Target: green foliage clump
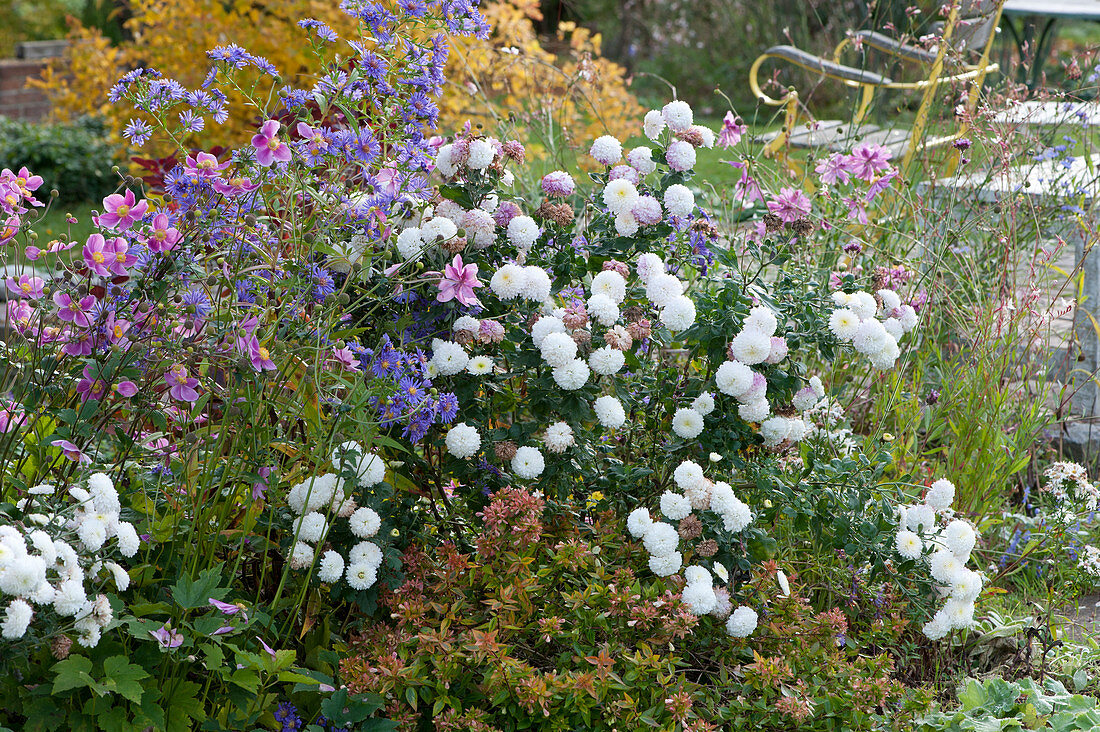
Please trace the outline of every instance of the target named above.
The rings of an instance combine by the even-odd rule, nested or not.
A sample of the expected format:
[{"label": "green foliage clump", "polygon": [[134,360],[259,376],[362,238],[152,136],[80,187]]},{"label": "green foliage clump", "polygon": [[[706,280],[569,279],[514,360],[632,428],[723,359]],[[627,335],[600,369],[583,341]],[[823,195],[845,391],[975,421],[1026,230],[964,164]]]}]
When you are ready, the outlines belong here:
[{"label": "green foliage clump", "polygon": [[973,730],[984,732],[998,732],[1002,730],[1055,730],[1061,732],[1073,730],[1094,730],[1100,727],[1100,709],[1096,698],[1071,693],[1058,680],[1048,679],[1040,684],[1031,679],[1009,682],[999,678],[993,678],[983,682],[971,679],[959,694],[960,708],[950,713],[938,712],[924,719],[918,728],[920,732]]},{"label": "green foliage clump", "polygon": [[110,169],[118,163],[117,152],[106,140],[105,129],[101,121],[91,117],[80,118],[70,123],[38,123],[9,119],[0,117],[0,167],[18,171],[23,165],[43,177],[42,193],[59,190],[59,202],[79,202],[98,201],[113,191],[119,181]]}]

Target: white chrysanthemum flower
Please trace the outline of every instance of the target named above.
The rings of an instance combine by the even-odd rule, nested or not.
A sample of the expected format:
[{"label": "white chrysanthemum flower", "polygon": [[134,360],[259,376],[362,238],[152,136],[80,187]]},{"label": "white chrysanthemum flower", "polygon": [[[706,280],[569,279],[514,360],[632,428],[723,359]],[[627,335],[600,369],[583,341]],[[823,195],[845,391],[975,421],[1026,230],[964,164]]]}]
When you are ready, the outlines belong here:
[{"label": "white chrysanthemum flower", "polygon": [[550,297],[552,285],[551,279],[544,269],[535,265],[524,266],[525,284],[521,294],[528,301],[540,303],[545,301]]},{"label": "white chrysanthemum flower", "polygon": [[420,236],[425,244],[444,242],[454,238],[457,234],[457,227],[451,219],[441,216],[436,216],[421,225],[420,230]]},{"label": "white chrysanthemum flower", "polygon": [[730,350],[735,359],[747,365],[752,365],[764,362],[768,357],[771,351],[771,337],[760,331],[752,329],[745,329],[733,338],[730,344]]},{"label": "white chrysanthemum flower", "polygon": [[546,431],[544,438],[544,443],[549,451],[553,453],[560,454],[575,444],[575,435],[570,425],[562,420],[549,426]]},{"label": "white chrysanthemum flower", "polygon": [[673,477],[675,482],[680,489],[686,492],[696,489],[705,484],[705,479],[702,468],[696,463],[689,460],[685,460],[680,463],[674,471]]},{"label": "white chrysanthemum flower", "polygon": [[825,397],[826,392],[822,380],[817,375],[811,376],[808,382],[815,395],[820,399]]},{"label": "white chrysanthemum flower", "polygon": [[33,609],[27,602],[21,599],[14,599],[8,604],[3,621],[0,625],[0,634],[4,639],[13,640],[21,638],[25,635],[33,616]]},{"label": "white chrysanthemum flower", "polygon": [[586,309],[589,315],[602,325],[609,327],[613,325],[619,320],[620,312],[618,305],[607,295],[602,293],[598,293],[591,296],[588,300]]},{"label": "white chrysanthemum flower", "polygon": [[936,522],[936,514],[933,508],[925,504],[917,504],[906,508],[905,528],[920,534],[927,535],[934,531]]},{"label": "white chrysanthemum flower", "polygon": [[725,361],[716,369],[715,378],[716,384],[720,392],[731,396],[738,397],[745,393],[753,386],[754,378],[754,372],[745,364],[738,361]]},{"label": "white chrysanthemum flower", "polygon": [[347,583],[352,589],[359,590],[365,590],[374,585],[377,580],[377,569],[365,563],[351,564],[347,567],[346,574]]},{"label": "white chrysanthemum flower", "polygon": [[643,545],[650,554],[656,556],[665,556],[677,551],[679,537],[676,530],[669,524],[662,522],[652,522],[643,535]]},{"label": "white chrysanthemum flower", "polygon": [[599,294],[605,294],[617,304],[622,303],[626,296],[626,281],[620,273],[613,270],[605,270],[598,273],[592,278],[590,290],[592,295]]},{"label": "white chrysanthemum flower", "polygon": [[643,507],[635,508],[628,516],[627,523],[627,528],[630,534],[636,538],[641,538],[646,532],[653,522],[647,508]]},{"label": "white chrysanthemum flower", "polygon": [[458,170],[452,159],[453,149],[453,144],[446,144],[438,149],[435,161],[435,167],[446,179],[454,176]]},{"label": "white chrysanthemum flower", "polygon": [[46,582],[46,564],[41,557],[22,554],[14,557],[0,573],[0,592],[19,597],[26,597],[34,593],[41,583]]},{"label": "white chrysanthemum flower", "polygon": [[891,289],[879,289],[876,294],[882,302],[882,308],[884,312],[889,313],[901,307],[901,300],[897,293]]},{"label": "white chrysanthemum flower", "polygon": [[694,324],[696,317],[696,308],[693,301],[684,295],[674,299],[663,308],[660,313],[660,320],[671,332],[676,333],[686,330]]},{"label": "white chrysanthemum flower", "polygon": [[125,557],[129,558],[134,556],[140,548],[140,540],[135,529],[132,524],[120,521],[116,527],[116,536],[120,553]]},{"label": "white chrysanthemum flower", "polygon": [[593,143],[590,149],[590,155],[600,163],[606,166],[614,165],[620,161],[622,157],[622,146],[619,140],[610,135],[605,135],[596,139]]},{"label": "white chrysanthemum flower", "polygon": [[902,530],[897,533],[895,540],[895,546],[899,555],[903,558],[909,560],[915,560],[921,558],[923,551],[923,543],[918,534],[907,530]]},{"label": "white chrysanthemum flower", "polygon": [[703,583],[712,584],[712,578],[710,572],[704,567],[697,565],[693,565],[686,568],[684,572],[685,583],[689,585]]},{"label": "white chrysanthemum flower", "polygon": [[521,251],[529,250],[539,237],[540,231],[537,223],[529,216],[521,215],[513,218],[508,224],[506,231],[509,241]]},{"label": "white chrysanthemum flower", "polygon": [[674,413],[672,421],[672,428],[674,433],[678,436],[685,439],[692,439],[698,436],[703,431],[704,425],[704,420],[702,415],[693,408],[680,408]]},{"label": "white chrysanthemum flower", "polygon": [[930,621],[923,626],[922,631],[926,637],[933,641],[943,639],[951,629],[951,623],[945,608],[941,608]]},{"label": "white chrysanthemum flower", "polygon": [[695,197],[691,190],[682,184],[673,184],[666,189],[663,199],[666,209],[670,215],[677,217],[685,217],[689,215],[693,212],[695,205]]},{"label": "white chrysanthemum flower", "polygon": [[28,495],[53,495],[56,489],[52,486],[47,484],[39,484],[28,489]]},{"label": "white chrysanthemum flower", "polygon": [[849,295],[847,307],[852,310],[861,321],[864,320],[873,319],[878,309],[878,303],[871,294],[864,291],[858,291]]},{"label": "white chrysanthemum flower", "polygon": [[651,110],[644,115],[643,124],[643,132],[648,139],[653,140],[657,139],[665,127],[665,122],[660,110]]},{"label": "white chrysanthemum flower", "polygon": [[623,426],[626,420],[626,413],[619,399],[610,395],[605,395],[596,399],[594,407],[595,414],[601,425],[609,429],[617,429]]},{"label": "white chrysanthemum flower", "polygon": [[396,244],[397,252],[403,259],[408,260],[414,259],[418,257],[422,254],[424,247],[424,243],[421,234],[421,230],[417,227],[411,227],[400,232],[397,238]]},{"label": "white chrysanthemum flower", "polygon": [[589,364],[593,372],[599,375],[605,376],[615,374],[622,368],[625,363],[625,354],[621,351],[614,349],[609,346],[604,346],[593,351],[589,357]]},{"label": "white chrysanthemum flower", "polygon": [[477,335],[480,331],[480,322],[478,319],[468,315],[463,315],[456,319],[452,327],[452,331],[456,333],[461,332],[467,332]]},{"label": "white chrysanthemum flower", "polygon": [[814,407],[819,400],[812,387],[807,386],[797,392],[791,401],[795,409],[804,412]]},{"label": "white chrysanthemum flower", "polygon": [[692,125],[688,130],[698,133],[702,140],[702,147],[708,149],[713,148],[716,140],[716,135],[710,128],[699,125]]},{"label": "white chrysanthemum flower", "polygon": [[932,483],[925,496],[925,503],[937,511],[943,511],[949,508],[955,497],[956,487],[950,480],[944,479],[939,479]]},{"label": "white chrysanthemum flower", "polygon": [[720,514],[725,513],[733,509],[738,500],[731,486],[727,483],[723,481],[718,481],[711,487],[709,509],[715,513]]},{"label": "white chrysanthemum flower", "polygon": [[945,603],[943,609],[952,629],[965,629],[971,627],[974,623],[974,603],[952,598]]},{"label": "white chrysanthemum flower", "polygon": [[639,146],[629,151],[626,156],[626,162],[643,176],[647,175],[655,171],[656,165],[652,158],[652,151],[649,147]]},{"label": "white chrysanthemum flower", "polygon": [[602,200],[609,210],[614,214],[629,213],[640,196],[635,185],[626,179],[620,178],[610,181],[604,188],[602,194]]},{"label": "white chrysanthemum flower", "polygon": [[553,369],[552,374],[554,380],[557,385],[564,390],[569,391],[580,389],[587,383],[591,372],[587,364],[581,359],[575,359],[575,360],[563,366],[559,367]]},{"label": "white chrysanthemum flower", "polygon": [[360,541],[349,551],[348,558],[348,564],[364,564],[374,569],[376,569],[381,566],[384,556],[382,550],[376,543],[369,541]]},{"label": "white chrysanthemum flower", "polygon": [[478,139],[470,142],[468,149],[469,150],[466,163],[469,168],[476,170],[483,170],[489,167],[492,163],[496,156],[496,149],[490,139]]},{"label": "white chrysanthemum flower", "polygon": [[756,331],[762,333],[770,338],[776,332],[778,325],[778,321],[774,312],[769,307],[762,305],[752,307],[748,316],[745,320],[743,329]]},{"label": "white chrysanthemum flower", "polygon": [[359,538],[364,539],[372,537],[378,532],[381,527],[381,518],[377,512],[368,507],[359,507],[349,518],[349,527],[352,534]]},{"label": "white chrysanthemum flower", "polygon": [[883,325],[886,331],[896,340],[900,339],[904,334],[904,328],[899,319],[891,317],[883,321]]},{"label": "white chrysanthemum flower", "polygon": [[738,533],[748,526],[752,521],[752,513],[747,504],[735,498],[734,503],[731,508],[721,514],[723,521],[724,529],[732,533]]},{"label": "white chrysanthemum flower", "polygon": [[900,355],[900,348],[895,338],[887,333],[887,339],[883,349],[876,353],[869,355],[870,362],[876,368],[880,370],[886,370],[892,367]]},{"label": "white chrysanthemum flower", "polygon": [[302,570],[312,565],[314,557],[314,549],[308,544],[303,541],[297,541],[293,547],[288,562],[290,568],[296,570]]},{"label": "white chrysanthemum flower", "polygon": [[433,207],[432,215],[438,217],[443,217],[452,221],[456,226],[460,226],[466,211],[455,201],[448,199],[444,199]]},{"label": "white chrysanthemum flower", "polygon": [[653,555],[649,557],[648,564],[651,571],[656,575],[660,577],[668,577],[678,572],[682,565],[683,560],[682,555],[678,550],[665,555]]},{"label": "white chrysanthemum flower", "polygon": [[82,543],[87,550],[93,552],[98,551],[103,545],[108,537],[108,528],[105,522],[91,516],[87,516],[80,525],[77,531],[79,537]]},{"label": "white chrysanthemum flower", "polygon": [[787,440],[793,443],[801,442],[812,429],[810,424],[801,418],[797,417],[788,418],[788,431]]},{"label": "white chrysanthemum flower", "polygon": [[628,237],[632,236],[637,233],[640,225],[637,219],[630,210],[615,214],[614,219],[614,223],[616,232],[619,236]]},{"label": "white chrysanthemum flower", "polygon": [[[382,458],[376,454],[363,448],[359,443],[352,441],[347,441],[336,447],[332,455],[332,462],[336,470],[342,473],[346,471],[353,471],[360,486],[365,487],[370,487],[384,480],[386,467]],[[337,502],[337,491],[342,492],[342,488],[337,487],[333,481],[334,490],[329,500],[323,501],[338,506],[345,500],[342,495]],[[313,509],[320,508],[321,503]]]},{"label": "white chrysanthemum flower", "polygon": [[949,523],[939,536],[940,542],[962,562],[967,561],[975,544],[976,536],[974,531],[970,524],[962,520],[954,520]]},{"label": "white chrysanthemum flower", "polygon": [[838,339],[843,342],[850,341],[856,334],[859,330],[861,323],[857,315],[851,310],[847,308],[841,308],[836,310],[831,314],[829,322],[829,328]]},{"label": "white chrysanthemum flower", "polygon": [[499,268],[490,279],[490,288],[502,301],[521,297],[527,286],[527,276],[523,267],[513,263],[508,263]]},{"label": "white chrysanthemum flower", "polygon": [[853,337],[852,343],[857,351],[871,357],[887,348],[889,341],[893,340],[881,322],[872,318],[862,321]]},{"label": "white chrysanthemum flower", "polygon": [[110,572],[115,585],[120,592],[125,590],[129,587],[130,579],[126,570],[118,564],[112,561],[108,561],[103,564]]},{"label": "white chrysanthemum flower", "polygon": [[683,283],[674,275],[660,272],[651,274],[646,284],[646,297],[658,307],[662,307],[668,304],[683,294]]},{"label": "white chrysanthemum flower", "polygon": [[[53,541],[45,531],[41,530],[34,530],[27,536],[30,542],[30,546],[37,552],[47,566],[53,565],[56,558],[56,551]],[[0,560],[0,569],[4,564],[3,560]]]},{"label": "white chrysanthemum flower", "polygon": [[983,586],[982,576],[977,572],[964,567],[957,572],[951,585],[950,598],[965,603],[973,603],[980,594]]},{"label": "white chrysanthemum flower", "polygon": [[693,123],[693,116],[691,108],[686,102],[679,100],[673,100],[665,105],[661,111],[661,116],[664,122],[669,128],[675,132],[681,132],[687,130]]},{"label": "white chrysanthemum flower", "polygon": [[338,581],[343,575],[345,568],[345,562],[343,556],[339,553],[333,550],[328,550],[323,553],[318,566],[317,578],[320,582],[331,583]]},{"label": "white chrysanthemum flower", "polygon": [[787,418],[780,416],[775,416],[763,421],[760,426],[760,433],[763,438],[766,445],[777,445],[786,439],[790,431],[790,424]]},{"label": "white chrysanthemum flower", "polygon": [[768,356],[765,360],[765,363],[772,364],[779,364],[789,355],[789,346],[785,338],[773,336],[770,338],[771,344],[771,349]]},{"label": "white chrysanthemum flower", "polygon": [[515,456],[511,459],[511,467],[514,474],[519,478],[528,480],[536,478],[543,472],[545,465],[543,456],[537,448],[529,446],[525,446],[517,449]]},{"label": "white chrysanthemum flower", "polygon": [[770,405],[766,399],[760,399],[741,404],[738,409],[738,415],[747,422],[763,422],[771,412]]},{"label": "white chrysanthemum flower", "polygon": [[466,369],[469,374],[477,376],[484,375],[492,372],[494,364],[490,357],[483,355],[479,355],[470,359]]},{"label": "white chrysanthemum flower", "polygon": [[543,316],[538,319],[532,327],[531,336],[532,341],[536,347],[540,347],[544,339],[551,333],[565,333],[566,329],[564,323],[560,318],[552,316]]},{"label": "white chrysanthemum flower", "polygon": [[665,263],[659,255],[652,253],[644,253],[638,256],[636,264],[636,271],[638,276],[642,283],[648,285],[650,279],[654,274],[665,274]]},{"label": "white chrysanthemum flower", "polygon": [[704,615],[712,611],[717,606],[717,598],[712,584],[708,581],[688,584],[681,593],[682,600],[688,607],[689,611],[698,616]]},{"label": "white chrysanthemum flower", "polygon": [[754,609],[744,606],[740,606],[732,612],[727,622],[726,627],[727,632],[730,636],[740,638],[747,637],[755,631],[758,623],[758,615]]},{"label": "white chrysanthemum flower", "polygon": [[685,518],[692,513],[692,507],[689,500],[683,495],[670,491],[666,491],[662,496],[660,500],[660,506],[663,515],[673,521],[678,521]]},{"label": "white chrysanthemum flower", "polygon": [[477,453],[481,445],[481,437],[475,428],[463,422],[451,427],[446,434],[445,443],[449,453],[460,459],[468,459]]},{"label": "white chrysanthemum flower", "polygon": [[74,616],[83,610],[87,603],[87,599],[82,581],[67,578],[56,586],[53,602],[53,606],[56,613],[64,617]]},{"label": "white chrysanthemum flower", "polygon": [[729,583],[729,573],[726,567],[721,562],[714,562],[713,574],[723,582]]},{"label": "white chrysanthemum flower", "polygon": [[704,416],[709,415],[715,408],[715,403],[713,394],[706,390],[696,397],[692,402],[691,407],[700,414]]},{"label": "white chrysanthemum flower", "polygon": [[919,322],[919,318],[914,308],[907,304],[901,306],[898,318],[905,331],[908,332],[916,328]]},{"label": "white chrysanthemum flower", "polygon": [[119,497],[112,480],[105,474],[101,472],[90,475],[88,481],[88,490],[96,509],[108,513],[119,513],[120,509]]},{"label": "white chrysanthemum flower", "polygon": [[697,155],[694,146],[684,140],[680,140],[672,143],[668,148],[666,152],[666,161],[671,169],[678,172],[685,172],[690,170],[696,165]]},{"label": "white chrysanthemum flower", "polygon": [[451,341],[445,341],[437,338],[432,340],[432,350],[433,354],[431,360],[435,365],[441,375],[448,376],[454,375],[463,371],[468,363],[469,357],[462,345]]},{"label": "white chrysanthemum flower", "polygon": [[552,367],[558,367],[566,365],[576,358],[577,350],[577,345],[571,336],[565,333],[551,333],[544,338],[539,348],[543,359]]},{"label": "white chrysanthemum flower", "polygon": [[951,585],[959,571],[964,568],[963,564],[954,553],[946,549],[939,549],[932,554],[930,561],[930,571],[934,579],[946,585]]}]

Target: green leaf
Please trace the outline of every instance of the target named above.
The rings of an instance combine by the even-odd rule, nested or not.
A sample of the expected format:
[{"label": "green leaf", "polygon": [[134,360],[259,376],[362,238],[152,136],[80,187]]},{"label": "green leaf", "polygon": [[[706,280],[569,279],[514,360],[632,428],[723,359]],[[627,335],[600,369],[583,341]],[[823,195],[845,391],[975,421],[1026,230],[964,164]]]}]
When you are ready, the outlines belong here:
[{"label": "green leaf", "polygon": [[114,656],[104,660],[104,686],[114,691],[135,704],[139,704],[143,693],[143,688],[139,681],[150,676],[141,666],[129,662],[125,656]]},{"label": "green leaf", "polygon": [[220,566],[204,569],[194,581],[185,575],[181,576],[171,588],[171,594],[176,603],[185,609],[191,609],[207,606],[210,598],[221,599],[228,593],[228,589],[219,587],[220,579]]},{"label": "green leaf", "polygon": [[81,656],[70,656],[69,658],[59,662],[51,668],[57,673],[52,690],[54,694],[73,689],[90,688],[97,694],[102,696],[106,689],[91,676],[92,663],[88,658]]}]

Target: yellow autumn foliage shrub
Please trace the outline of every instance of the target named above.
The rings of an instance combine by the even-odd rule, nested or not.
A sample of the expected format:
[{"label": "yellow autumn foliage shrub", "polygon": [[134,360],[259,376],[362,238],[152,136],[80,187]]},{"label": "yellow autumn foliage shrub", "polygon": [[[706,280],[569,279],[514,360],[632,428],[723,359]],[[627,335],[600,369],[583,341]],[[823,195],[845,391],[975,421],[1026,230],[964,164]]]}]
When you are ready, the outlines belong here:
[{"label": "yellow autumn foliage shrub", "polygon": [[[453,44],[447,70],[448,83],[440,104],[440,131],[449,132],[469,121],[521,137],[534,155],[546,150],[560,150],[607,132],[624,135],[641,111],[631,92],[623,68],[600,57],[600,37],[565,23],[554,42],[557,54],[542,46],[532,23],[540,18],[537,0],[504,0],[487,4],[482,10],[493,29],[489,40],[459,39]],[[205,51],[216,46],[233,43],[269,60],[289,82],[317,66],[314,49],[296,21],[316,17],[345,38],[354,36],[354,20],[343,14],[332,0],[129,0],[131,15],[125,27],[133,39],[115,47],[97,31],[73,21],[70,49],[32,83],[46,91],[53,100],[55,116],[64,120],[88,114],[103,116],[116,143],[125,145],[122,132],[134,111],[108,103],[107,91],[125,71],[138,67],[154,68],[192,89],[200,86],[210,66]],[[241,112],[240,91],[229,96],[230,119],[225,125],[210,125],[187,141],[196,146],[239,145],[255,131],[256,120]],[[328,47],[324,52],[331,61],[338,52],[348,55],[348,47]],[[262,80],[255,93],[264,93]],[[145,147],[141,153],[158,152]]]}]

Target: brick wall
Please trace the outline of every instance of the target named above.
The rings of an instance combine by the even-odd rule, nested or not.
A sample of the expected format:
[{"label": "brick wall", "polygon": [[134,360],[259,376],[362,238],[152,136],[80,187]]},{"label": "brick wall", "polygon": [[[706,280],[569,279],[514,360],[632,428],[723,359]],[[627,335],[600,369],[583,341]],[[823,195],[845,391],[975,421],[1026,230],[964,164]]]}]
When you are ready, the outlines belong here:
[{"label": "brick wall", "polygon": [[27,79],[39,75],[47,62],[45,59],[0,59],[0,115],[17,119],[38,120],[47,116],[50,110],[50,104],[46,96],[39,90],[25,88]]}]

